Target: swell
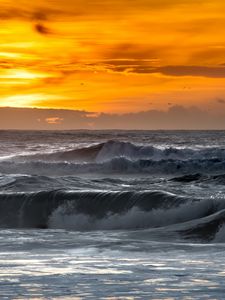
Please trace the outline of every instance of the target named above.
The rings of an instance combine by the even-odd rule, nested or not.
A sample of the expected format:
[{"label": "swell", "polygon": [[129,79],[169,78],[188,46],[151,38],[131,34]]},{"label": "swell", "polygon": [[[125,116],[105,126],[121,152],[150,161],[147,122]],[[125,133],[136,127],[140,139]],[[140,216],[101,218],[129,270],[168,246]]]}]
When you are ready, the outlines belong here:
[{"label": "swell", "polygon": [[219,242],[224,242],[225,240],[225,209],[216,212],[210,215],[198,220],[195,220],[181,226],[182,227],[184,227],[180,229],[176,229],[185,239],[189,239],[206,242],[212,242],[210,241]]},{"label": "swell", "polygon": [[186,221],[200,218],[212,214],[216,209],[215,205],[212,200],[202,200],[179,197],[173,194],[158,191],[128,192],[71,191],[57,190],[53,191],[34,193],[16,193],[0,194],[0,227],[9,228],[66,228],[77,230],[110,229],[127,229],[157,227],[186,222]]},{"label": "swell", "polygon": [[208,184],[213,183],[211,184],[225,185],[225,174],[220,174],[214,175],[206,174],[197,173],[193,174],[188,174],[176,177],[170,179],[170,181],[182,183],[194,183],[192,182],[199,183],[206,183]]},{"label": "swell", "polygon": [[217,158],[205,159],[200,159],[178,160],[172,159],[155,161],[150,159],[142,159],[133,161],[123,157],[116,158],[100,163],[85,163],[63,162],[26,161],[25,162],[5,161],[0,162],[0,169],[2,174],[20,174],[43,175],[68,175],[97,173],[108,174],[137,174],[141,173],[146,174],[190,174],[195,172],[206,173],[225,173],[225,161]]},{"label": "swell", "polygon": [[34,155],[21,156],[17,158],[24,160],[63,161],[95,162],[99,163],[108,161],[117,158],[123,157],[133,161],[143,159],[148,159],[153,161],[170,160],[178,160],[183,161],[193,159],[214,159],[225,160],[225,149],[213,147],[209,148],[199,149],[183,148],[178,148],[170,147],[161,149],[161,148],[150,145],[139,145],[128,142],[123,142],[110,140],[106,142],[72,150],[57,151],[53,153],[38,153]]},{"label": "swell", "polygon": [[[71,175],[83,173],[99,173],[112,174],[110,173],[133,174],[143,173],[152,174],[181,174],[208,173],[225,172],[225,149],[212,147],[203,149],[177,148],[166,148],[162,149],[147,145],[137,145],[127,142],[109,141],[107,142],[72,150],[59,151],[54,153],[36,153],[35,155],[19,156],[0,161],[0,169],[3,174],[11,174],[54,175]],[[193,180],[190,178],[182,178],[183,182]]]},{"label": "swell", "polygon": [[[154,239],[166,241],[168,240],[175,239],[176,241],[180,241],[180,239],[198,243],[207,243],[211,242],[216,243],[225,242],[225,206],[223,203],[223,208],[219,209],[219,207],[214,207],[208,215],[203,215],[199,218],[194,218],[185,222],[182,222],[170,225],[153,229],[144,230],[140,233],[140,237],[144,239],[150,239],[153,237]],[[131,232],[132,236],[137,236],[137,232]]]},{"label": "swell", "polygon": [[52,161],[78,161],[91,162],[95,161],[99,153],[104,146],[106,144],[102,143],[100,144],[95,145],[88,147],[80,148],[72,150],[66,151],[59,151],[54,153],[38,154],[26,156],[23,156],[20,158],[25,159],[37,160]]}]

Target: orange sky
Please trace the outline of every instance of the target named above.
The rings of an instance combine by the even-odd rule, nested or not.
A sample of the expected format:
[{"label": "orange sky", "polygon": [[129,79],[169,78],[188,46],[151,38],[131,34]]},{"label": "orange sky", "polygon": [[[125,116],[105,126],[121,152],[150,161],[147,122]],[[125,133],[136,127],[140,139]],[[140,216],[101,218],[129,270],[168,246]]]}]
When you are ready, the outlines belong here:
[{"label": "orange sky", "polygon": [[121,113],[142,111],[155,109],[166,110],[172,105],[181,105],[185,107],[196,106],[204,110],[220,111],[225,98],[225,1],[221,0],[40,0],[36,1],[24,0],[0,0],[0,35],[1,39],[0,54],[0,106],[62,108],[96,112]]}]

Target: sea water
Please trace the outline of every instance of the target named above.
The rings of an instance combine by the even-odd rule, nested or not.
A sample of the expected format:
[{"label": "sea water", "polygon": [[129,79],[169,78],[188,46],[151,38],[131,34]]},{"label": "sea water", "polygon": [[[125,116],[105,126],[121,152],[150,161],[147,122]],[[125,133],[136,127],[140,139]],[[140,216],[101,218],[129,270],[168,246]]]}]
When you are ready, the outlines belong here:
[{"label": "sea water", "polygon": [[34,131],[0,131],[0,299],[180,299],[225,299],[225,131]]}]

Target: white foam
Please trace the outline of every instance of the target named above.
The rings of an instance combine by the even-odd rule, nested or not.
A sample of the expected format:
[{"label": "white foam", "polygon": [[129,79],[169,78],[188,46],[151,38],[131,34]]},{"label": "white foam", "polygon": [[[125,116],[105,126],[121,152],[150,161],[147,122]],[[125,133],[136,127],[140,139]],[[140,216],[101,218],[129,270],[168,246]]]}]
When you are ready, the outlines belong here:
[{"label": "white foam", "polygon": [[[211,158],[225,159],[225,149],[221,149],[213,147],[202,149],[193,149],[189,147],[185,148],[175,147],[163,147],[165,148],[149,145],[140,145],[127,142],[113,141],[109,141],[102,144],[96,144],[80,148],[77,146],[72,148],[71,145],[67,148],[58,146],[58,148],[51,149],[44,151],[41,148],[41,153],[35,152],[20,153],[16,158],[21,161],[36,161],[38,160],[47,161],[51,160],[56,161],[88,161],[91,159],[92,162],[100,163],[109,161],[116,158],[125,158],[132,161],[136,161],[142,159],[151,159],[152,161],[169,160],[176,160],[185,161],[191,159],[213,159]],[[11,156],[5,158],[5,160],[14,158]]]},{"label": "white foam", "polygon": [[103,146],[99,152],[96,159],[97,162],[102,162],[110,160],[117,157],[124,157],[130,160],[146,159],[150,159],[154,161],[157,161],[165,159],[184,160],[190,159],[219,158],[225,158],[225,150],[216,148],[197,149],[185,148],[177,148],[173,147],[163,148],[147,145],[138,145],[131,143],[127,142],[111,141],[107,141]]},{"label": "white foam", "polygon": [[160,227],[180,223],[187,222],[187,221],[200,218],[207,213],[212,204],[211,200],[207,201],[201,202],[193,202],[190,204],[185,204],[176,208],[168,209],[157,209],[149,211],[143,211],[136,207],[135,207],[123,214],[108,214],[103,218],[98,218],[85,214],[72,212],[70,205],[64,205],[59,207],[54,211],[49,219],[49,228],[56,228],[82,231],[83,230],[102,230],[125,229],[147,228],[154,227]]}]

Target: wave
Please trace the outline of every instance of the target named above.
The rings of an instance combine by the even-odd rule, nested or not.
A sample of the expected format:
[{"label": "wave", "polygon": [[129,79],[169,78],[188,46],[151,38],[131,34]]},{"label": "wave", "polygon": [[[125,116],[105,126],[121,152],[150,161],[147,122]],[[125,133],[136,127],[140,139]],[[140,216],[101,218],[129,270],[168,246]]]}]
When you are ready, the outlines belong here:
[{"label": "wave", "polygon": [[[144,173],[151,174],[185,174],[185,175],[197,173],[218,173],[225,172],[225,149],[217,148],[192,149],[188,148],[179,149],[173,147],[161,149],[151,146],[142,146],[133,144],[128,142],[108,141],[108,142],[97,144],[87,147],[66,151],[60,151],[53,153],[37,153],[34,155],[18,156],[13,158],[5,159],[0,161],[0,169],[2,174],[21,174],[44,175],[67,175],[96,173],[111,174],[111,173],[132,174]],[[198,174],[191,177],[176,179],[174,181],[189,182],[198,180]]]},{"label": "wave", "polygon": [[172,178],[168,181],[172,181],[182,183],[190,183],[194,182],[199,183],[211,183],[221,185],[225,185],[225,174],[220,174],[214,175],[206,174],[196,173],[194,174],[188,174],[181,176]]},{"label": "wave", "polygon": [[214,208],[212,201],[205,201],[195,200],[160,191],[127,192],[79,191],[70,191],[57,190],[53,191],[46,191],[35,193],[4,193],[0,194],[0,227],[45,228],[49,227],[60,228],[68,227],[78,230],[83,230],[84,226],[79,224],[78,220],[85,219],[86,228],[92,229],[97,228],[105,229],[126,228],[152,227],[182,222],[209,214]]},{"label": "wave", "polygon": [[225,240],[225,210],[223,206],[223,209],[203,218],[192,221],[181,225],[182,229],[175,229],[186,239],[190,239],[199,241],[210,242],[224,242]]},{"label": "wave", "polygon": [[[172,160],[174,159],[156,161],[152,160],[144,160],[144,159],[133,161],[123,157],[119,157],[102,163],[85,163],[63,162],[28,161],[23,162],[5,161],[0,162],[0,169],[2,174],[20,174],[43,175],[54,175],[52,176],[63,175],[88,174],[96,173],[109,174],[137,174],[141,173],[146,174],[164,174],[168,175],[177,174],[190,174],[195,172],[199,172],[208,174],[217,173],[225,173],[225,160],[215,159],[193,159],[182,161],[184,160]],[[185,182],[195,180],[197,177],[191,179],[186,177],[176,180]]]},{"label": "wave", "polygon": [[[106,177],[107,178],[91,178],[72,176],[53,176],[25,175],[18,174],[14,175],[10,174],[11,175],[0,175],[0,190],[8,193],[13,192],[38,192],[42,191],[63,190],[74,190],[74,186],[78,190],[100,190],[104,189],[109,190],[120,190],[126,186],[129,186],[127,180],[122,180],[122,179]],[[153,182],[147,179],[146,178],[144,182],[141,178],[133,181],[130,183],[136,186],[137,185],[144,184],[147,186]]]},{"label": "wave", "polygon": [[164,235],[169,236],[171,232],[176,233],[183,239],[212,242],[220,242],[225,240],[225,201],[209,199],[194,199],[160,191],[125,192],[93,191],[73,191],[55,190],[35,193],[4,193],[0,194],[0,228],[19,228],[60,229],[80,231],[105,230],[126,230],[151,229],[150,233],[146,232],[150,239],[152,233],[161,231]]},{"label": "wave", "polygon": [[216,243],[224,243],[225,241],[225,211],[223,216],[222,214],[221,217],[220,222],[218,222],[217,230],[214,236],[213,242],[214,241]]},{"label": "wave", "polygon": [[149,210],[143,210],[136,206],[122,213],[108,213],[102,218],[97,218],[94,216],[81,213],[75,214],[70,211],[70,206],[61,206],[50,215],[49,224],[50,228],[60,228],[72,230],[116,230],[132,229],[155,228],[185,222],[191,219],[200,218],[208,214],[211,208],[211,204],[210,201],[203,205],[199,202],[193,202],[188,204],[182,204],[177,207],[172,207],[168,209],[161,209],[161,208]]},{"label": "wave", "polygon": [[104,146],[106,144],[102,143],[100,144],[95,145],[88,147],[80,148],[72,150],[66,151],[57,151],[59,152],[41,154],[29,155],[18,157],[21,159],[25,159],[49,161],[73,161],[90,162],[94,162],[96,159],[99,153]]},{"label": "wave", "polygon": [[110,140],[106,142],[72,150],[58,151],[59,152],[41,154],[43,153],[21,156],[18,159],[27,160],[59,161],[93,162],[100,163],[109,161],[113,159],[122,157],[132,161],[143,159],[151,159],[152,161],[171,160],[177,160],[182,161],[189,160],[214,159],[225,160],[225,149],[218,148],[214,147],[201,149],[182,148],[178,148],[170,147],[162,149],[161,148],[147,145],[138,145],[128,142],[123,142]]}]

